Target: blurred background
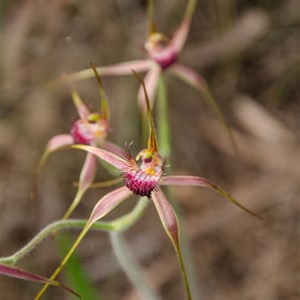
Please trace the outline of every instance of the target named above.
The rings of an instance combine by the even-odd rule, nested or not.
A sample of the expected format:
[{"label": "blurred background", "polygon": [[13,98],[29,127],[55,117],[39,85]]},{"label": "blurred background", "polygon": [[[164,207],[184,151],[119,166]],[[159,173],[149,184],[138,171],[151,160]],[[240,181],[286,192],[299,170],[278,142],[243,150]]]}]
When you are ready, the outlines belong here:
[{"label": "blurred background", "polygon": [[[195,69],[205,77],[236,138],[239,154],[235,154],[223,128],[197,92],[166,73],[169,98],[172,152],[169,157],[173,174],[198,175],[216,182],[247,207],[264,217],[264,221],[258,221],[212,192],[198,188],[173,188],[171,193],[181,205],[183,234],[188,240],[195,273],[194,278],[199,291],[199,299],[295,300],[300,298],[299,182],[300,172],[299,130],[300,126],[300,9],[298,0],[219,0],[205,1],[199,0],[187,42],[179,61]],[[99,66],[146,57],[142,46],[147,35],[145,1],[133,0],[65,0],[15,1],[1,0],[0,48],[0,256],[10,255],[26,243],[44,226],[61,218],[71,202],[76,191],[72,183],[78,179],[85,153],[63,151],[53,154],[38,180],[38,194],[31,200],[32,179],[48,140],[56,134],[67,133],[77,117],[67,84],[48,84],[63,74],[88,68],[90,61]],[[145,274],[164,299],[184,299],[184,290],[175,254],[152,204],[141,220],[125,234],[129,247],[142,266]],[[112,252],[107,233],[90,232],[77,251],[81,264],[98,295],[95,299],[140,299],[119,266]],[[120,145],[133,141],[132,151],[135,155],[142,147],[140,120],[136,99],[138,84],[132,76],[104,78],[104,85],[109,97],[112,130],[108,138]],[[21,260],[17,265],[48,277],[61,260],[56,239],[48,238],[28,256]],[[155,1],[155,19],[159,30],[170,36],[179,24],[187,0]],[[32,299],[40,286],[36,284],[0,277],[1,300],[20,299]],[[93,111],[99,108],[99,97],[96,82],[94,78],[76,83],[76,87]],[[97,200],[112,188],[89,191],[73,216],[86,219]],[[43,299],[72,299],[60,289],[51,287]],[[121,206],[106,219],[111,219],[129,211],[137,201],[133,198]],[[103,180],[111,177],[100,166],[96,179]],[[78,230],[70,230],[70,236],[76,238]]]}]

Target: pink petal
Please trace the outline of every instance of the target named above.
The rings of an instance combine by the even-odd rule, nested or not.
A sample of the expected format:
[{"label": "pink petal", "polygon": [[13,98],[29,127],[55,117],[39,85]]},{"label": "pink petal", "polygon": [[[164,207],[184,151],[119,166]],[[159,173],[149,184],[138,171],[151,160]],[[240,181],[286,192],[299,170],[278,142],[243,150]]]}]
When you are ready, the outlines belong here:
[{"label": "pink petal", "polygon": [[180,247],[179,234],[179,225],[177,217],[174,210],[161,190],[157,189],[159,190],[152,192],[152,199],[155,205],[162,223],[166,232],[171,240],[175,249],[177,255],[181,270],[185,286],[186,292],[186,299],[192,299],[191,294],[189,282],[186,271],[185,266]]},{"label": "pink petal", "polygon": [[96,170],[96,157],[95,155],[91,153],[87,153],[87,155],[83,166],[80,174],[79,181],[78,189],[75,197],[72,203],[66,212],[63,217],[63,219],[68,219],[80,202],[85,193],[91,186],[92,185]]},{"label": "pink petal", "polygon": [[165,176],[160,184],[163,185],[168,185],[187,186],[192,186],[209,187],[209,182],[207,179],[195,176]]},{"label": "pink petal", "polygon": [[196,72],[189,68],[179,64],[175,64],[169,69],[173,74],[187,83],[200,92],[210,108],[216,115],[226,130],[231,143],[233,146],[235,153],[238,154],[238,149],[231,129],[218,106],[216,101],[211,93],[209,88],[204,78]]},{"label": "pink petal", "polygon": [[80,96],[75,89],[72,88],[72,96],[73,102],[77,110],[77,112],[80,118],[83,119],[87,119],[90,113],[89,109],[87,107],[82,100]]},{"label": "pink petal", "polygon": [[192,69],[180,64],[174,64],[170,69],[170,70],[173,74],[187,83],[192,87],[198,91],[203,95],[204,99],[207,103],[211,109],[218,117],[225,127],[230,131],[229,127],[226,122],[225,119],[216,102],[210,91],[208,86],[205,80],[202,76]]},{"label": "pink petal", "polygon": [[89,219],[88,223],[90,226],[97,221],[106,215],[117,206],[133,194],[128,188],[123,186],[123,187],[117,189],[111,192],[100,199],[95,206],[93,210]]},{"label": "pink petal", "polygon": [[200,92],[206,91],[208,87],[207,86],[206,82],[202,76],[190,68],[187,67],[183,65],[176,63],[178,64],[174,64],[170,70],[174,75],[186,82],[197,90],[202,91]]},{"label": "pink petal", "polygon": [[95,175],[96,169],[96,158],[93,154],[89,153],[88,153],[82,169],[80,174],[79,183],[79,190],[82,190],[80,191],[85,192],[90,186],[93,181]]},{"label": "pink petal", "polygon": [[48,158],[51,153],[52,152],[56,151],[62,148],[73,144],[74,142],[73,137],[69,134],[62,134],[53,137],[50,139],[47,145],[47,147],[39,163],[38,169],[37,170],[37,174],[39,173],[44,165]]},{"label": "pink petal", "polygon": [[53,137],[50,139],[47,145],[47,150],[51,152],[54,151],[58,150],[58,149],[66,146],[71,145],[74,143],[73,137],[69,134],[62,134]]},{"label": "pink petal", "polygon": [[261,219],[261,217],[247,208],[245,207],[233,198],[226,192],[223,190],[218,186],[212,182],[206,179],[201,177],[191,176],[166,176],[161,183],[161,185],[167,185],[188,186],[196,186],[209,188],[211,189],[236,205],[242,209],[246,212],[260,219]]},{"label": "pink petal", "polygon": [[190,28],[190,25],[197,1],[198,0],[189,0],[188,4],[187,5],[183,19],[180,26],[179,27],[174,34],[172,39],[171,42],[173,45],[177,50],[177,53],[181,51],[186,41],[187,36]]},{"label": "pink petal", "polygon": [[177,250],[178,246],[179,248],[179,227],[177,218],[174,210],[161,190],[157,190],[152,192],[152,196],[151,197],[154,203],[159,215],[161,221],[163,225],[166,232]]},{"label": "pink petal", "polygon": [[124,150],[122,148],[115,144],[111,142],[104,140],[101,144],[101,148],[103,148],[103,149],[113,153],[114,154],[118,156],[123,156],[124,154]]},{"label": "pink petal", "polygon": [[57,281],[50,280],[45,277],[38,275],[34,274],[23,269],[17,268],[9,265],[1,264],[0,265],[0,274],[5,276],[12,277],[19,279],[45,284],[45,283],[56,286],[59,286],[70,292],[80,298],[80,295],[78,294],[74,291]]},{"label": "pink petal", "polygon": [[[144,72],[148,70],[152,62],[153,61],[149,60],[144,59],[146,60],[138,60],[120,63],[104,67],[97,67],[96,69],[100,74],[100,76],[113,76],[130,75],[132,74],[132,70],[134,70],[139,73]],[[73,73],[68,75],[69,80],[74,81],[81,80],[93,77],[94,73],[92,69],[88,69]]]},{"label": "pink petal", "polygon": [[[144,81],[148,95],[150,102],[150,106],[152,109],[156,93],[157,87],[158,82],[161,70],[160,66],[159,65],[155,63],[156,64],[152,63],[151,67],[145,77]],[[141,85],[138,92],[138,102],[144,113],[145,112],[146,114],[146,102],[144,93],[142,85]]]},{"label": "pink petal", "polygon": [[82,145],[73,145],[72,148],[78,149],[86,151],[95,155],[106,162],[117,168],[122,171],[127,165],[127,161],[113,153],[105,150],[90,146]]}]

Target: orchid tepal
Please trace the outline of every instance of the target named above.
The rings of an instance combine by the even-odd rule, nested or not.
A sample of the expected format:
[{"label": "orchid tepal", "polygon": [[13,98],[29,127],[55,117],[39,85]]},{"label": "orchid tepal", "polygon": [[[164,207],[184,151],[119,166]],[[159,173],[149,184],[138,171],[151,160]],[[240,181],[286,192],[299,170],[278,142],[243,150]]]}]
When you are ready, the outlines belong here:
[{"label": "orchid tepal", "polygon": [[[197,2],[197,0],[189,0],[181,24],[175,32],[172,38],[168,38],[165,34],[157,31],[153,19],[153,0],[148,0],[147,10],[148,14],[148,37],[145,42],[144,47],[147,54],[147,58],[141,60],[137,60],[125,62],[103,67],[98,67],[97,69],[102,76],[110,75],[114,76],[131,74],[131,70],[134,70],[139,73],[147,72],[145,77],[145,81],[150,101],[150,106],[152,107],[156,92],[159,77],[161,72],[164,71],[169,70],[180,78],[184,80],[200,91],[204,93],[204,96],[210,95],[208,88],[201,76],[187,67],[183,68],[177,62],[180,53],[185,44],[186,39],[189,31],[191,22]],[[68,77],[71,81],[80,80],[92,77],[94,73],[90,70],[84,70],[68,75]],[[209,101],[210,106],[220,115],[219,109],[218,108],[212,97],[205,97],[205,99]],[[143,98],[143,92],[141,87],[138,94],[139,102],[145,109],[145,102]]]},{"label": "orchid tepal", "polygon": [[[219,187],[210,181],[201,177],[191,176],[166,176],[164,172],[166,160],[160,156],[149,100],[143,80],[138,77],[143,88],[145,97],[149,123],[149,135],[147,148],[140,151],[135,160],[132,156],[129,149],[121,156],[106,150],[86,145],[74,145],[72,148],[83,150],[94,155],[118,169],[123,174],[124,186],[118,188],[108,193],[97,202],[84,228],[71,249],[62,262],[50,278],[50,280],[54,280],[58,275],[80,242],[95,222],[96,222],[105,216],[125,200],[134,195],[145,196],[152,200],[156,208],[164,228],[172,242],[177,254],[184,280],[187,299],[191,299],[190,289],[180,248],[179,227],[178,220],[173,209],[160,186],[169,185],[180,185],[205,187],[211,189],[238,206],[251,215],[258,217],[257,215],[239,203]],[[35,299],[40,299],[49,285],[46,284]]]},{"label": "orchid tepal", "polygon": [[[122,150],[117,146],[107,141],[106,138],[109,131],[109,113],[106,95],[102,84],[101,79],[94,66],[91,64],[92,69],[98,82],[101,103],[100,108],[100,112],[90,112],[75,89],[71,86],[72,94],[72,98],[78,114],[80,118],[74,122],[72,126],[69,134],[61,134],[53,137],[48,143],[47,148],[40,162],[39,169],[43,166],[50,153],[67,148],[74,144],[92,145],[106,149],[115,153],[120,154]],[[84,194],[93,182],[96,169],[96,157],[92,154],[88,152],[80,175],[77,193],[72,204],[64,216],[64,219],[69,217],[77,206]]]},{"label": "orchid tepal", "polygon": [[[203,77],[190,67],[183,65],[178,62],[180,54],[185,44],[190,27],[191,22],[197,2],[197,0],[189,0],[180,25],[171,38],[169,38],[164,34],[156,30],[153,19],[153,0],[148,0],[148,37],[144,45],[147,55],[146,59],[137,60],[120,63],[108,66],[98,67],[97,69],[102,76],[111,75],[109,76],[130,75],[132,69],[139,73],[146,72],[145,81],[150,101],[150,105],[152,108],[155,97],[161,72],[169,72],[195,89],[200,92],[204,99],[220,120],[227,129],[232,142],[235,146],[232,134],[214,98],[211,93],[207,83]],[[71,81],[82,80],[93,76],[92,70],[83,70],[78,72],[68,75]],[[146,113],[145,103],[141,86],[138,93],[139,102],[143,108]]]},{"label": "orchid tepal", "polygon": [[0,275],[6,276],[28,281],[44,284],[46,283],[50,285],[61,287],[67,291],[75,295],[79,298],[81,298],[79,294],[74,291],[60,282],[54,280],[50,280],[43,276],[38,275],[30,272],[26,270],[22,269],[6,264],[4,264],[0,263]]}]

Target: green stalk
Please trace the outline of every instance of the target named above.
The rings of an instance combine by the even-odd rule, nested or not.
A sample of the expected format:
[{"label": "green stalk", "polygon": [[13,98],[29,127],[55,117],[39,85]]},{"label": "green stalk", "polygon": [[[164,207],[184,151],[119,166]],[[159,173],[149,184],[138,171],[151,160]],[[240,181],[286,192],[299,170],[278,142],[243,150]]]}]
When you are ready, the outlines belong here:
[{"label": "green stalk", "polygon": [[[98,293],[95,287],[92,283],[79,257],[75,252],[69,260],[65,267],[65,275],[70,286],[75,289],[80,294],[83,299],[88,300],[95,300],[95,299],[99,300],[104,299]],[[60,253],[63,258],[72,246],[72,242],[68,235],[64,234],[58,235],[58,244]]]},{"label": "green stalk", "polygon": [[127,244],[121,232],[111,232],[110,237],[114,253],[118,260],[123,270],[131,282],[138,293],[141,299],[150,300],[157,300],[161,299],[157,293],[149,284],[144,275],[140,266],[131,254],[127,246]]},{"label": "green stalk", "polygon": [[158,91],[158,104],[157,109],[158,109],[157,113],[158,117],[158,137],[160,153],[163,157],[169,155],[170,153],[171,146],[170,139],[169,116],[168,111],[168,105],[167,88],[165,79],[163,74],[161,74],[160,77]]},{"label": "green stalk", "polygon": [[[0,263],[3,263],[13,265],[17,263],[21,259],[28,254],[43,241],[46,237],[50,236],[57,231],[68,229],[83,229],[88,221],[86,220],[66,219],[68,220],[61,220],[50,224],[43,229],[30,241],[23,247],[18,251],[12,255],[7,257],[0,258]],[[141,198],[133,210],[127,214],[119,218],[112,221],[106,222],[97,222],[92,225],[91,229],[97,230],[108,231],[123,231],[127,229],[132,225],[138,220],[139,220],[149,202],[147,198]]]},{"label": "green stalk", "polygon": [[[162,73],[159,80],[158,95],[158,109],[157,113],[158,119],[158,125],[159,125],[157,129],[159,144],[160,153],[164,156],[170,155],[171,150],[170,133],[170,128],[168,108],[168,104],[167,87],[165,79]],[[181,244],[182,252],[175,247],[180,264],[182,272],[185,282],[185,286],[187,287],[186,283],[189,278],[190,289],[194,299],[200,299],[198,286],[196,280],[196,274],[192,260],[190,251],[189,242],[184,233],[181,236]],[[168,199],[172,199],[171,201],[179,220],[181,215],[182,215],[180,206],[178,202],[174,198],[174,196],[169,196]],[[168,187],[165,194],[170,195],[170,190]],[[185,228],[181,225],[182,232],[185,232]],[[183,261],[185,260],[186,272],[184,268]]]},{"label": "green stalk", "polygon": [[182,252],[179,245],[180,244],[176,245],[175,244],[174,242],[174,247],[176,251],[177,257],[180,265],[182,276],[183,274],[184,283],[186,292],[186,296],[188,300],[192,300],[192,296],[190,286],[190,281],[188,278],[187,272],[185,267],[184,260],[182,254]]}]

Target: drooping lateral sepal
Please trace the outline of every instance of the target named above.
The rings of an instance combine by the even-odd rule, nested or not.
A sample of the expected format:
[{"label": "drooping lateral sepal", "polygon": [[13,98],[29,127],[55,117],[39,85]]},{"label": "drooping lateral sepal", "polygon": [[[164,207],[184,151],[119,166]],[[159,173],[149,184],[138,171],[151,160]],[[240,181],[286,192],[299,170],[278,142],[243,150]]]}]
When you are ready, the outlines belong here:
[{"label": "drooping lateral sepal", "polygon": [[205,79],[199,74],[194,70],[181,64],[175,63],[170,70],[174,75],[188,84],[202,95],[207,104],[219,120],[227,132],[228,136],[236,154],[238,154],[238,149],[234,137],[233,133],[230,127],[218,105],[210,90],[208,85]]},{"label": "drooping lateral sepal", "polygon": [[177,255],[181,270],[185,286],[186,294],[188,300],[192,300],[191,294],[190,287],[182,255],[180,247],[179,230],[179,223],[175,212],[173,208],[170,204],[162,191],[159,189],[152,193],[152,199],[159,215],[160,219],[167,234],[171,240]]},{"label": "drooping lateral sepal", "polygon": [[52,280],[50,280],[43,276],[32,273],[26,270],[9,265],[4,264],[0,264],[0,274],[5,276],[12,277],[23,280],[40,283],[45,284],[45,283],[51,285],[60,287],[71,293],[81,299],[80,295],[70,288],[58,281]]},{"label": "drooping lateral sepal", "polygon": [[161,185],[167,185],[188,186],[192,186],[205,187],[210,189],[217,193],[227,200],[231,202],[249,214],[259,219],[262,219],[259,215],[247,208],[241,204],[225,191],[217,185],[214,183],[204,178],[195,176],[166,176],[161,183]]},{"label": "drooping lateral sepal", "polygon": [[[100,73],[102,77],[105,76],[120,76],[129,75],[133,72],[131,71],[134,70],[137,72],[144,72],[148,70],[150,66],[153,62],[149,59],[144,59],[140,60],[135,60],[111,65],[102,67],[97,67],[96,70]],[[86,70],[79,71],[68,75],[68,79],[73,82],[90,78],[94,76],[94,73],[92,69],[84,69]]]},{"label": "drooping lateral sepal", "polygon": [[96,158],[94,154],[90,153],[88,153],[85,160],[83,167],[80,174],[79,181],[78,189],[74,199],[72,203],[66,213],[64,214],[63,219],[65,219],[69,218],[78,205],[85,193],[90,187],[93,182],[96,171]]},{"label": "drooping lateral sepal", "polygon": [[45,151],[39,163],[36,174],[38,175],[48,159],[51,153],[65,148],[73,144],[74,142],[72,135],[68,134],[59,134],[61,135],[57,135],[51,138],[48,143]]}]

